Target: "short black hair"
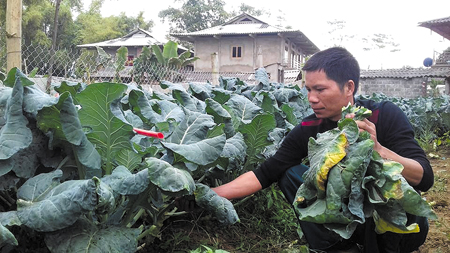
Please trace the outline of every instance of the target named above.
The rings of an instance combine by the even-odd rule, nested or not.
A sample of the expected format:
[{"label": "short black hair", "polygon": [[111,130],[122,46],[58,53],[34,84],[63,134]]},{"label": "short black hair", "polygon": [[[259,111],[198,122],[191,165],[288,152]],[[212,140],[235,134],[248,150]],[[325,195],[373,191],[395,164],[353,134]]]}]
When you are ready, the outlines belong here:
[{"label": "short black hair", "polygon": [[309,58],[302,69],[304,71],[319,71],[323,70],[329,79],[333,80],[339,85],[341,90],[342,90],[346,82],[352,79],[355,85],[354,95],[356,94],[359,85],[360,71],[359,63],[355,58],[349,51],[342,47],[332,47],[325,50],[319,51]]}]

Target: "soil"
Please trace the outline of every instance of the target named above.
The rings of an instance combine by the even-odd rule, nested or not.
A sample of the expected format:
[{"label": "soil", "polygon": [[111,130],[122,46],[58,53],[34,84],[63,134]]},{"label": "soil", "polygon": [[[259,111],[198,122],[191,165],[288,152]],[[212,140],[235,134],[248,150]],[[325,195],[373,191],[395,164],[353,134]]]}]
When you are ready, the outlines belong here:
[{"label": "soil", "polygon": [[[221,249],[231,252],[279,252],[283,253],[292,252],[306,252],[298,250],[302,242],[298,241],[298,235],[294,232],[280,232],[280,228],[273,228],[258,232],[258,228],[249,224],[255,224],[244,220],[252,218],[240,216],[247,213],[247,211],[238,211],[241,219],[241,223],[226,227],[222,227],[210,217],[205,217],[201,214],[195,215],[178,220],[169,222],[167,230],[162,232],[162,241],[156,239],[152,246],[148,245],[142,252],[174,252],[190,252],[186,249],[195,249],[201,245],[205,245],[213,249]],[[428,192],[423,193],[423,197],[432,205],[438,217],[438,220],[429,220],[430,227],[426,242],[415,253],[443,253],[450,252],[450,146],[427,154],[435,174],[435,182],[432,188]],[[261,227],[271,227],[270,216],[265,221],[261,221]],[[213,251],[201,251],[204,252],[215,252]]]},{"label": "soil", "polygon": [[418,253],[441,253],[450,252],[450,186],[448,185],[450,182],[450,148],[448,147],[445,149],[441,149],[435,152],[428,153],[429,158],[432,165],[435,177],[435,182],[432,189],[422,195],[432,204],[439,220],[430,220],[430,227],[427,240],[417,252]]},{"label": "soil", "polygon": [[[293,232],[292,219],[281,222],[273,222],[273,217],[291,217],[295,214],[284,213],[275,215],[272,208],[267,208],[255,218],[252,214],[255,206],[240,206],[238,211],[241,222],[232,226],[224,227],[209,215],[202,213],[190,213],[177,219],[168,220],[161,234],[161,238],[153,241],[141,244],[138,252],[189,252],[203,245],[213,249],[220,249],[230,252],[270,252],[283,253],[306,252],[300,250],[301,241],[299,241],[297,233]],[[428,154],[435,176],[435,182],[432,188],[422,195],[433,207],[439,219],[429,221],[430,226],[427,240],[415,253],[446,253],[450,251],[450,147],[446,147]],[[43,238],[37,237],[31,233],[31,237],[19,243],[20,247],[9,252],[49,252],[43,242]],[[283,224],[283,227],[275,227],[274,224]],[[213,252],[203,248],[201,252]]]}]

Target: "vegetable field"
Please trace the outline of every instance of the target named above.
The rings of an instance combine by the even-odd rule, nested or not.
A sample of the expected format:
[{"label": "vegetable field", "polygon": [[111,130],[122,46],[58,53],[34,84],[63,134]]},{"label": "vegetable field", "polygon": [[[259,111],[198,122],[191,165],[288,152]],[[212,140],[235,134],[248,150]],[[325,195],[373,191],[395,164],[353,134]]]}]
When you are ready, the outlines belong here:
[{"label": "vegetable field", "polygon": [[[168,92],[149,93],[134,84],[108,83],[94,83],[89,85],[65,82],[54,88],[58,96],[51,96],[37,89],[31,80],[16,68],[0,77],[4,87],[0,87],[0,242],[1,252],[24,252],[38,248],[45,252],[79,251],[90,252],[190,252],[217,252],[221,249],[232,252],[277,252],[283,249],[304,250],[293,211],[275,186],[248,198],[232,202],[218,196],[209,188],[228,182],[244,172],[254,169],[266,158],[272,155],[286,134],[307,115],[311,113],[304,89],[279,83],[270,83],[264,68],[255,72],[257,84],[251,85],[234,78],[219,78],[220,86],[213,86],[209,83],[190,83],[187,88],[180,84],[163,81],[160,86]],[[436,173],[436,186],[425,196],[439,217],[432,224],[447,236],[442,241],[448,244],[450,230],[448,220],[440,217],[440,211],[448,209],[448,199],[441,201],[447,190],[445,152],[438,155],[435,151],[447,150],[450,144],[450,105],[448,96],[413,100],[389,98],[375,93],[372,99],[388,99],[401,106],[411,121],[421,144],[426,147],[435,161],[445,161]],[[187,213],[176,208],[179,198],[194,199],[198,206],[195,212]],[[152,137],[144,135],[137,129],[152,131]]]}]

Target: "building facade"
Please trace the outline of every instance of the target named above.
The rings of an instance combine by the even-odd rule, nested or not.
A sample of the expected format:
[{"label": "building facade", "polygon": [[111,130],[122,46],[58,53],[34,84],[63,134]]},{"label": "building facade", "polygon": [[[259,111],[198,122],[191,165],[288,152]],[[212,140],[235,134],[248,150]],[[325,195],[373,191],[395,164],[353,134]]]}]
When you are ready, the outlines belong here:
[{"label": "building facade", "polygon": [[283,29],[272,26],[248,14],[245,13],[235,17],[223,24],[203,30],[190,33],[172,33],[170,35],[183,41],[193,42],[195,55],[200,59],[193,64],[196,71],[219,72],[253,72],[260,67],[264,67],[268,73],[272,82],[284,82],[284,72],[290,70],[296,70],[300,75],[300,68],[306,57],[319,51],[318,47],[312,43],[300,30]]}]

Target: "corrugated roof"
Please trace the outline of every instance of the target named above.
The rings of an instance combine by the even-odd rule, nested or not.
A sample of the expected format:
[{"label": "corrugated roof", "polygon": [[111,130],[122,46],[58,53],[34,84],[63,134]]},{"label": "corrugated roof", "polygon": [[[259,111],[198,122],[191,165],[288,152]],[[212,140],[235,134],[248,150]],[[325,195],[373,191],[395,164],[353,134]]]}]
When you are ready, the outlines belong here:
[{"label": "corrugated roof", "polygon": [[288,29],[283,29],[272,26],[248,14],[244,13],[231,19],[231,20],[221,25],[190,33],[172,33],[169,35],[183,40],[192,41],[194,37],[209,36],[215,36],[248,35],[277,34],[282,34],[287,38],[304,50],[305,54],[310,55],[319,51],[319,48],[306,37],[300,30]]},{"label": "corrugated roof", "polygon": [[428,21],[421,22],[420,21],[419,26],[428,28],[444,37],[449,40],[450,40],[450,17],[446,17],[444,18],[436,19]]},{"label": "corrugated roof", "polygon": [[149,32],[139,28],[138,29],[120,38],[94,43],[79,45],[77,47],[117,47],[126,46],[124,47],[133,46],[138,46],[159,45],[163,44],[152,36]]},{"label": "corrugated roof", "polygon": [[405,79],[421,77],[428,77],[445,78],[450,77],[450,67],[440,67],[436,68],[430,67],[432,68],[407,68],[397,69],[375,70],[361,70],[361,79],[378,78],[398,78]]}]

